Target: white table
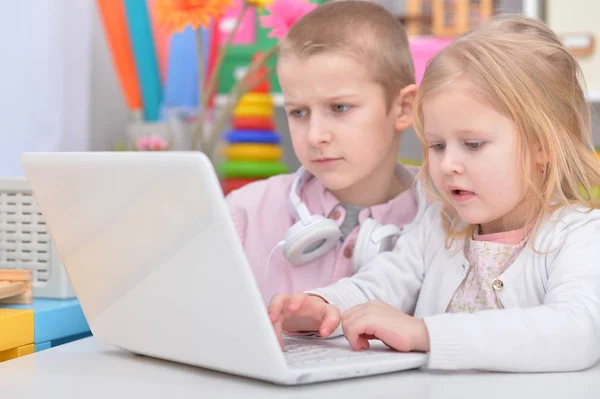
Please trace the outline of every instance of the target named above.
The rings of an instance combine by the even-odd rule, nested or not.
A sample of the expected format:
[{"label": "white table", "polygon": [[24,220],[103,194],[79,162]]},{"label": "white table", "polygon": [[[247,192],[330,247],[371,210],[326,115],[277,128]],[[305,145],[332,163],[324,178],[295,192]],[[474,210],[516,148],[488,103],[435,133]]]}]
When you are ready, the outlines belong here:
[{"label": "white table", "polygon": [[120,399],[147,398],[306,398],[317,399],[382,397],[416,399],[458,398],[513,399],[575,399],[600,398],[600,365],[582,372],[547,374],[515,374],[472,372],[435,372],[418,370],[340,381],[293,387],[282,387],[267,383],[219,373],[180,364],[134,355],[99,342],[93,337],[85,339],[0,364],[0,398],[37,399],[59,398],[63,399],[96,398]]}]

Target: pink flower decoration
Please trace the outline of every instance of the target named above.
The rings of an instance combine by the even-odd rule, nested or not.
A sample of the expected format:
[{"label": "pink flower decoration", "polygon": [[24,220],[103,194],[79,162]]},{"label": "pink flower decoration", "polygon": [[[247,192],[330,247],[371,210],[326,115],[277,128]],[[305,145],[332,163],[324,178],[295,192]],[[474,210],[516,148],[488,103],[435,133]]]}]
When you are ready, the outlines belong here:
[{"label": "pink flower decoration", "polygon": [[283,39],[293,24],[303,16],[317,7],[317,4],[313,4],[306,0],[277,0],[265,9],[271,14],[260,16],[261,27],[273,29],[269,32],[268,37],[274,37],[279,39]]},{"label": "pink flower decoration", "polygon": [[157,135],[151,135],[153,136],[142,137],[137,140],[136,146],[138,150],[143,151],[161,151],[167,149],[168,143],[161,137]]}]

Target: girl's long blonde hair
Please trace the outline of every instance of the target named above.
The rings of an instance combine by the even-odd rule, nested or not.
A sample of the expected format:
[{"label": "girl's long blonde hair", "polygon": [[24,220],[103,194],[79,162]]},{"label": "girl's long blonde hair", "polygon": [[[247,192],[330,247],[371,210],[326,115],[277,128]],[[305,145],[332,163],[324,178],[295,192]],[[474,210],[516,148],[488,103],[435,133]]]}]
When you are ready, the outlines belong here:
[{"label": "girl's long blonde hair", "polygon": [[[428,143],[424,134],[423,101],[460,79],[469,81],[474,96],[488,104],[515,123],[518,136],[517,150],[523,160],[520,168],[532,198],[530,221],[536,225],[544,215],[566,205],[580,205],[592,210],[600,207],[594,188],[600,187],[600,161],[593,149],[590,124],[590,112],[581,83],[582,75],[577,62],[552,31],[540,21],[520,16],[509,15],[499,17],[457,38],[430,61],[420,85],[416,101],[415,129],[425,149],[423,166],[420,172],[422,181],[433,193],[428,162]],[[470,236],[475,226],[465,225],[453,207],[442,199],[444,203],[443,218],[449,245],[458,238]],[[540,169],[535,156],[541,149],[546,162],[541,184],[532,174]]]}]

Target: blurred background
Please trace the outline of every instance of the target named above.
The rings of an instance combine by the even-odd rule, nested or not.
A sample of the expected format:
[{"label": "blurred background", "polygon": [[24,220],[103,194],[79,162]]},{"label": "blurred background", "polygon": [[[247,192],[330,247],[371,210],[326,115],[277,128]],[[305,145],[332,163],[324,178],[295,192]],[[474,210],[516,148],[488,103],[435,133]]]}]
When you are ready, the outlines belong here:
[{"label": "blurred background", "polygon": [[[19,154],[24,151],[121,150],[135,147],[135,136],[156,130],[150,124],[165,121],[169,110],[178,109],[177,117],[180,121],[193,115],[194,101],[188,101],[188,114],[182,116],[186,104],[177,103],[188,88],[198,86],[194,80],[185,81],[185,56],[189,57],[195,41],[189,41],[186,54],[184,41],[152,25],[152,42],[162,90],[151,99],[162,107],[156,112],[161,116],[152,121],[136,116],[126,99],[126,87],[116,67],[117,63],[106,25],[107,15],[102,14],[101,1],[87,0],[0,0],[0,133],[0,176],[22,176]],[[585,0],[555,1],[529,0],[471,1],[401,0],[376,0],[407,25],[419,73],[428,58],[456,35],[496,13],[518,12],[544,20],[562,37],[576,55],[584,70],[589,100],[595,116],[600,98],[600,56],[595,46],[600,30],[600,2]],[[259,25],[258,16],[263,10],[245,17],[238,36],[226,55],[219,80],[215,106],[223,105],[225,95],[256,52],[273,43]],[[299,165],[291,146],[276,77],[270,76],[270,90],[273,100],[275,128],[281,139],[281,161],[292,171]],[[407,132],[400,149],[402,159],[421,160],[421,147],[412,132]],[[235,7],[217,22],[219,26],[209,32],[222,34],[230,29],[236,12]],[[145,4],[148,17],[152,18],[152,0],[137,0],[138,6]],[[189,145],[180,137],[180,142],[172,144],[171,149],[189,149]],[[596,143],[600,145],[599,125],[595,117],[593,130]],[[142,101],[148,100],[142,86]],[[174,76],[179,78],[178,82],[168,82]],[[124,2],[129,7],[137,1]]]},{"label": "blurred background", "polygon": [[[300,165],[292,150],[279,84],[273,70],[277,42],[291,23],[326,0],[0,0],[0,217],[0,362],[90,336],[91,332],[20,164],[20,153],[32,151],[166,151],[199,150],[210,155],[225,193],[251,182],[296,169]],[[600,32],[600,0],[376,0],[406,25],[418,83],[428,60],[460,34],[499,13],[521,13],[547,22],[578,60],[585,76],[587,98],[593,109],[594,142],[600,147],[600,125],[596,116],[600,99],[600,55],[595,45]],[[399,149],[401,161],[419,165],[423,151],[413,132],[408,130]],[[188,21],[206,20],[205,26],[189,26]]]}]

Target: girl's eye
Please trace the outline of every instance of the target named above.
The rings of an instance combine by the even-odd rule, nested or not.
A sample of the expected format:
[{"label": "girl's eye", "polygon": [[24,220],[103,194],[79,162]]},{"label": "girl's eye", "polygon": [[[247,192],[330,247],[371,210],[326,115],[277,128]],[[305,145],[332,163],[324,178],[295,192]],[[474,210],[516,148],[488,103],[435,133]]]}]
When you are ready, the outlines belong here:
[{"label": "girl's eye", "polygon": [[301,118],[303,117],[308,113],[304,110],[291,110],[289,113],[290,116],[294,118]]},{"label": "girl's eye", "polygon": [[346,104],[335,104],[333,105],[332,106],[332,110],[337,113],[341,113],[346,112],[350,109],[350,106]]},{"label": "girl's eye", "polygon": [[483,146],[483,142],[479,141],[477,142],[465,142],[465,145],[470,149],[475,150],[480,148]]},{"label": "girl's eye", "polygon": [[445,144],[441,143],[433,143],[429,145],[429,148],[435,151],[442,151],[444,148],[445,150]]}]

